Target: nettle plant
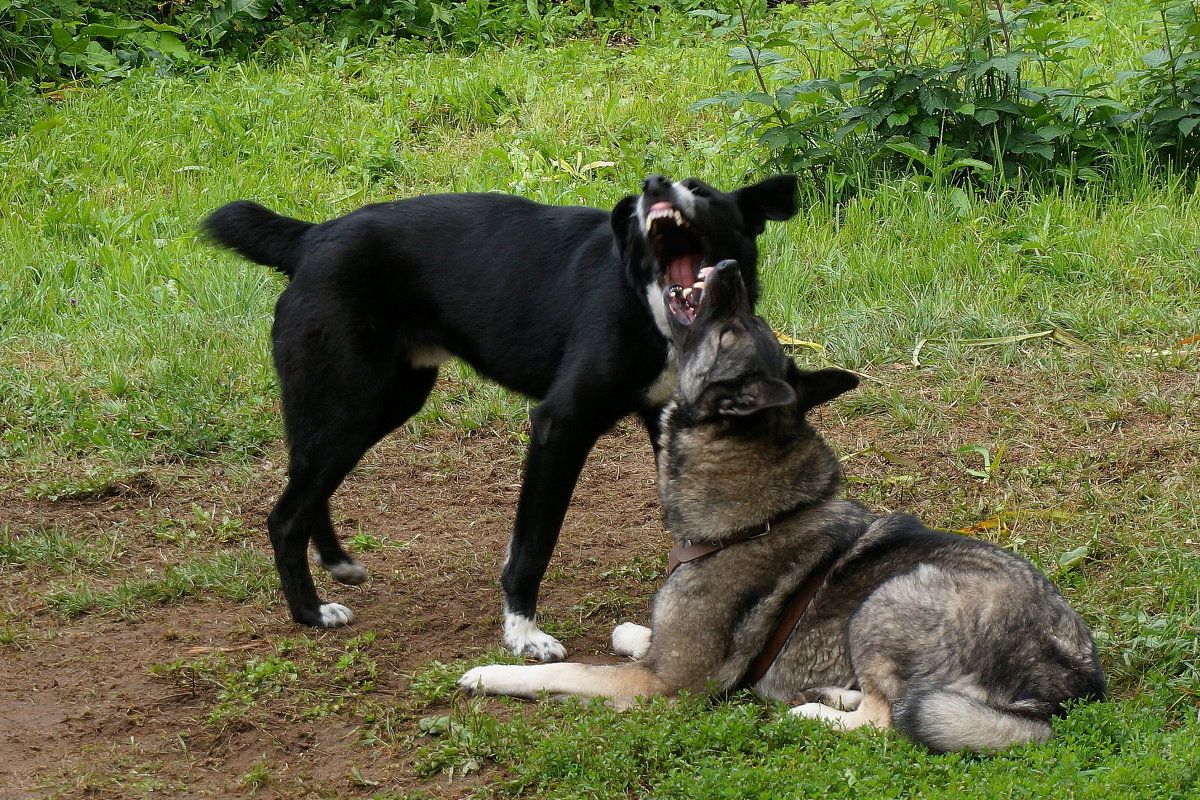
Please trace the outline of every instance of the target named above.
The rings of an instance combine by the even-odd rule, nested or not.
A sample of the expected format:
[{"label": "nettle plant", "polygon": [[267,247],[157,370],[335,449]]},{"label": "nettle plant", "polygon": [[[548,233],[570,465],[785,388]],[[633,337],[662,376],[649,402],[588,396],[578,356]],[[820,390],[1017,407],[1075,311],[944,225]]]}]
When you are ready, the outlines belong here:
[{"label": "nettle plant", "polygon": [[1132,85],[1134,92],[1145,99],[1143,106],[1128,115],[1129,121],[1139,125],[1147,139],[1155,149],[1179,162],[1195,165],[1200,153],[1200,10],[1195,2],[1158,3],[1155,16],[1146,20],[1145,25],[1161,31],[1163,46],[1143,55],[1143,69],[1119,73],[1118,79]]},{"label": "nettle plant", "polygon": [[737,118],[784,169],[800,170],[836,166],[847,180],[869,165],[899,166],[938,180],[1035,172],[1072,180],[1097,180],[1108,157],[1131,135],[1156,135],[1164,148],[1196,133],[1191,110],[1199,88],[1193,4],[1177,2],[1164,11],[1165,55],[1149,54],[1145,70],[1123,75],[1148,101],[1133,109],[1114,98],[1116,85],[1098,64],[1084,64],[1078,53],[1093,46],[1089,39],[1072,35],[1053,7],[1037,4],[1014,9],[999,0],[845,0],[833,8],[790,6],[777,9],[771,29],[753,28],[749,15],[694,12],[717,21],[717,33],[736,38],[731,73],[750,73],[754,87],[748,91],[728,91],[695,103],[693,109],[721,105],[736,111]]}]

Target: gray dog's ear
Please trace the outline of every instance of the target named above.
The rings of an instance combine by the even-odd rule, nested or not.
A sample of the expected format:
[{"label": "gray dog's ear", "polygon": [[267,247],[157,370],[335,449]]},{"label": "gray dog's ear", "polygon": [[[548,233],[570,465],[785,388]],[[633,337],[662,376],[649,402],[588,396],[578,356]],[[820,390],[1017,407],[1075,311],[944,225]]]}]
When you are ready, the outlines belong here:
[{"label": "gray dog's ear", "polygon": [[749,416],[766,409],[790,405],[798,399],[795,390],[786,382],[776,378],[751,378],[739,384],[729,383],[720,383],[709,387],[701,403],[706,416],[722,415],[731,416]]},{"label": "gray dog's ear", "polygon": [[781,221],[789,219],[797,213],[795,197],[798,184],[798,176],[790,174],[780,174],[765,179],[757,183],[738,189],[733,192],[749,231],[756,235],[763,232],[767,220]]},{"label": "gray dog's ear", "polygon": [[801,408],[807,411],[859,386],[859,378],[855,374],[841,369],[831,368],[814,371],[802,371],[793,364],[789,371],[789,379],[797,394]]}]

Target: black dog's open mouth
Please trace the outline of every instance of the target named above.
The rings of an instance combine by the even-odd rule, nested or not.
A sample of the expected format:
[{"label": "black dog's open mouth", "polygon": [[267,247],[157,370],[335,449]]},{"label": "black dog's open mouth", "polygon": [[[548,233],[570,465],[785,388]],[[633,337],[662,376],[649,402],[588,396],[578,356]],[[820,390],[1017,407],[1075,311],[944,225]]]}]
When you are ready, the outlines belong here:
[{"label": "black dog's open mouth", "polygon": [[700,281],[700,273],[704,265],[704,245],[702,239],[679,209],[666,200],[652,204],[646,214],[646,226],[659,270],[659,285],[664,288],[671,286],[692,287]]},{"label": "black dog's open mouth", "polygon": [[667,289],[665,300],[668,313],[679,323],[686,326],[693,324],[700,309],[705,295],[705,285],[708,278],[713,272],[713,267],[702,267],[697,274],[697,279],[689,286],[682,286],[678,284],[673,284]]}]

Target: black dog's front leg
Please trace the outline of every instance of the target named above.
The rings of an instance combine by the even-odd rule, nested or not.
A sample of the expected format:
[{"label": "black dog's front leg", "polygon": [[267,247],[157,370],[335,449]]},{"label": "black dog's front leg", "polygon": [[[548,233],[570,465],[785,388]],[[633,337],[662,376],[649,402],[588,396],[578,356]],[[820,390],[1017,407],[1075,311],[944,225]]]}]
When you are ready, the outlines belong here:
[{"label": "black dog's front leg", "polygon": [[501,580],[505,600],[504,637],[506,645],[517,655],[527,655],[542,661],[559,661],[566,655],[561,642],[537,628],[535,615],[540,585],[556,543],[574,487],[589,452],[601,434],[618,419],[606,414],[585,413],[571,404],[546,399],[532,414],[532,436],[525,467],[525,475],[512,534]]},{"label": "black dog's front leg", "polygon": [[651,444],[657,462],[658,457],[661,449],[661,419],[663,406],[659,405],[651,408],[644,408],[639,411],[639,415],[642,420]]}]

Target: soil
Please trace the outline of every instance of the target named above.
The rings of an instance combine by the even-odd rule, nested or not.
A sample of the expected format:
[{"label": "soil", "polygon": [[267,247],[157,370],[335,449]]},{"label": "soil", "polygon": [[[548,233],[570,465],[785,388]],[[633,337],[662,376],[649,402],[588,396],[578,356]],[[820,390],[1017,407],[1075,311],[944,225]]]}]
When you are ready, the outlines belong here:
[{"label": "soil", "polygon": [[[360,556],[372,575],[363,587],[347,587],[317,576],[324,597],[351,606],[357,621],[345,629],[318,633],[291,623],[278,592],[241,604],[195,597],[119,619],[98,614],[65,621],[37,600],[72,578],[0,572],[1,602],[26,604],[17,617],[30,621],[11,645],[0,646],[4,674],[0,693],[0,799],[39,797],[248,797],[246,776],[262,760],[270,765],[270,781],[255,797],[368,797],[386,790],[456,797],[496,768],[455,780],[417,777],[408,762],[420,739],[374,750],[360,744],[362,720],[335,714],[308,723],[278,703],[229,727],[207,721],[214,697],[202,688],[193,694],[151,672],[155,666],[220,653],[236,660],[271,653],[281,641],[304,636],[335,648],[368,631],[377,634],[370,650],[380,666],[372,701],[396,708],[406,736],[415,733],[417,718],[445,712],[445,707],[405,701],[409,675],[433,661],[450,662],[499,645],[499,573],[519,489],[522,457],[519,440],[486,434],[462,438],[443,430],[417,439],[397,436],[372,451],[335,497],[333,517],[343,535],[361,529],[387,544]],[[578,487],[541,597],[541,613],[566,629],[572,658],[603,661],[612,613],[643,619],[668,539],[659,525],[652,455],[643,430],[625,423],[598,443]],[[11,489],[0,499],[11,534],[54,526],[80,535],[125,532],[136,541],[125,550],[119,576],[157,571],[177,552],[137,530],[195,518],[196,506],[219,518],[231,511],[264,554],[269,549],[261,525],[282,483],[282,451],[256,465],[248,486],[220,474],[173,475],[167,487],[142,479],[111,497],[82,501],[34,501]],[[647,564],[643,570],[618,570],[630,564]]]},{"label": "soil", "polygon": [[[462,435],[440,428],[419,437],[396,435],[371,452],[335,497],[334,518],[343,537],[362,529],[383,546],[359,554],[373,576],[362,588],[318,580],[325,598],[347,604],[358,616],[352,627],[316,632],[291,623],[277,591],[260,592],[239,603],[204,594],[126,614],[93,613],[67,618],[47,601],[54,591],[83,582],[100,587],[161,572],[174,561],[216,551],[220,543],[171,541],[172,534],[205,527],[268,554],[263,519],[283,483],[284,452],[278,447],[248,469],[190,464],[139,478],[101,498],[52,502],[28,498],[17,483],[0,491],[8,536],[56,527],[79,537],[123,542],[106,569],[70,573],[70,564],[0,567],[0,605],[9,641],[0,643],[0,798],[57,797],[458,797],[501,774],[494,764],[464,776],[423,776],[415,765],[426,739],[418,735],[419,719],[444,713],[454,700],[410,691],[411,678],[436,663],[476,657],[500,641],[498,576],[519,488],[522,457],[521,437],[501,431]],[[1153,485],[1199,471],[1197,414],[1153,415],[1131,399],[1116,422],[1095,410],[1089,436],[1079,436],[1080,418],[1056,410],[1082,398],[1078,386],[1045,392],[1034,401],[1016,373],[991,375],[978,399],[959,407],[945,388],[924,388],[919,376],[897,376],[906,393],[939,406],[949,425],[905,429],[888,416],[820,409],[815,422],[847,460],[851,493],[878,508],[909,510],[946,527],[974,527],[983,536],[1009,537],[1018,521],[988,523],[988,513],[1019,498],[1026,508],[1079,508],[1099,476]],[[664,568],[668,539],[660,524],[651,451],[641,428],[627,421],[600,441],[578,486],[539,604],[574,659],[614,663],[606,639],[615,621],[646,621],[649,599]],[[195,670],[163,675],[163,666],[211,658],[236,663],[280,652],[331,671],[338,657],[367,632],[376,634],[367,651],[376,662],[371,719],[354,703],[309,714],[298,698],[321,697],[321,671],[299,677],[300,688],[268,696],[232,719],[213,722],[220,692]],[[992,486],[966,470],[974,465],[960,447],[1008,441],[1003,467],[1012,480]],[[1043,517],[1019,522],[1050,558],[1076,545]],[[1196,375],[1186,372],[1152,381],[1186,408],[1195,408]],[[1073,464],[1078,473],[1019,479],[1023,468],[1046,463]],[[1095,569],[1103,571],[1107,542],[1093,543]],[[498,715],[522,713],[520,705],[496,704]]]}]

